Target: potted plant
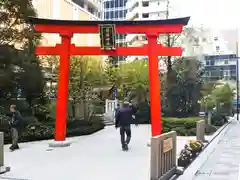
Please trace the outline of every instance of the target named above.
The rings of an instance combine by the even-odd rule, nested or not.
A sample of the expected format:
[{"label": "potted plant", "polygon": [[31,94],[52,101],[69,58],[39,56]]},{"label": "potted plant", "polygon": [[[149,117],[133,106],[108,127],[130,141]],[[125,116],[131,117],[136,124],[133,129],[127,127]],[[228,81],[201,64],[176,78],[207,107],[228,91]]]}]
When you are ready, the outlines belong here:
[{"label": "potted plant", "polygon": [[189,142],[189,146],[191,149],[192,154],[194,158],[202,151],[204,144],[203,146],[203,142],[196,140],[190,140]]},{"label": "potted plant", "polygon": [[184,168],[186,167],[191,163],[192,159],[192,153],[188,145],[185,145],[184,149],[180,152],[180,155],[178,159],[178,166],[184,167]]}]

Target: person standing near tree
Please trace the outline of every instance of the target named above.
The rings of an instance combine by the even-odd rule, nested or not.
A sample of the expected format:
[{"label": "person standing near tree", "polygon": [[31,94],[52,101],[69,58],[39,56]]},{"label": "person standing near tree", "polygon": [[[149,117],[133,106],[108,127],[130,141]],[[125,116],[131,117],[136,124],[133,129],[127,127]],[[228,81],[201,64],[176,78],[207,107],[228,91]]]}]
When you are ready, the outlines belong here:
[{"label": "person standing near tree", "polygon": [[17,149],[19,149],[18,142],[22,129],[23,121],[23,119],[19,111],[17,111],[16,105],[11,105],[10,108],[10,110],[12,117],[9,123],[11,127],[12,144],[10,147],[10,150],[13,151]]},{"label": "person standing near tree", "polygon": [[[132,108],[129,106],[129,102],[125,101],[123,104],[123,107],[118,110],[116,114],[116,118],[115,125],[116,129],[119,128],[120,128],[120,132],[121,140],[122,149],[123,151],[127,151],[128,149],[128,144],[130,143],[131,137],[131,125],[133,121],[133,117],[134,113]],[[125,136],[126,134],[127,138],[125,140]],[[136,122],[135,124],[137,125]]]}]

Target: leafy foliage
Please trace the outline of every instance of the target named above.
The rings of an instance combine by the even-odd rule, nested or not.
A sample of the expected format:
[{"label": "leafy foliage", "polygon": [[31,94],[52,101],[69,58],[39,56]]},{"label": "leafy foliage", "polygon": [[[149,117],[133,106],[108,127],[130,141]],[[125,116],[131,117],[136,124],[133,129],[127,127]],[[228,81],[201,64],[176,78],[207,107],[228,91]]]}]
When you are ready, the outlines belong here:
[{"label": "leafy foliage", "polygon": [[217,114],[218,113],[223,114],[221,113],[227,114],[229,113],[232,107],[232,103],[234,95],[232,90],[228,84],[225,84],[221,86],[216,86],[209,95],[204,96],[201,101],[202,106],[205,110],[210,111],[211,111],[216,107]]},{"label": "leafy foliage", "polygon": [[1,22],[0,31],[0,44],[13,44],[18,43],[23,44],[27,42],[28,40],[29,35],[31,35],[31,26],[27,25],[26,21],[29,16],[36,16],[35,10],[34,9],[32,5],[32,0],[2,0],[0,3],[0,10],[1,8],[0,15]]},{"label": "leafy foliage", "polygon": [[167,101],[165,101],[165,106],[164,108],[169,116],[178,116],[182,117],[192,115],[197,115],[197,114],[199,110],[198,100],[200,99],[201,93],[201,88],[202,82],[201,78],[202,74],[201,63],[197,60],[195,59],[179,58],[173,67],[173,71],[176,77],[176,81],[175,84],[172,84],[165,94],[167,99]]},{"label": "leafy foliage", "polygon": [[104,74],[104,70],[103,65],[101,60],[85,56],[73,56],[71,59],[71,63],[69,91],[69,95],[73,100],[73,116],[75,116],[75,105],[81,101],[84,105],[83,104],[84,119],[89,119],[91,116],[92,112],[87,102],[88,101],[96,98],[96,94],[93,90],[94,87],[97,87],[101,85],[106,84],[106,80]]},{"label": "leafy foliage", "polygon": [[0,68],[1,74],[0,83],[2,87],[0,94],[0,100],[6,100],[10,98],[25,97],[29,103],[29,107],[33,108],[32,103],[35,99],[43,99],[43,93],[44,81],[43,76],[41,71],[39,59],[35,55],[35,45],[39,42],[40,36],[39,34],[35,35],[34,34],[30,25],[27,24],[27,20],[28,16],[35,16],[36,14],[32,4],[31,0],[5,0],[0,2],[0,17],[1,21],[0,32],[0,51],[1,55],[0,60]]}]

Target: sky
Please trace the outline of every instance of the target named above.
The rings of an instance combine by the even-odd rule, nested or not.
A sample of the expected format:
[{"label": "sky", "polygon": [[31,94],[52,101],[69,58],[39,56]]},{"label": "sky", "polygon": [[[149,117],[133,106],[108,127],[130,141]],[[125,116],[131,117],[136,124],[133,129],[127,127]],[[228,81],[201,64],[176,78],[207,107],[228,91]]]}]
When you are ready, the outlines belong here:
[{"label": "sky", "polygon": [[223,29],[236,28],[240,28],[240,11],[238,10],[240,7],[240,0],[170,0],[170,13],[172,13],[174,17],[175,16],[191,16],[191,19],[189,23],[190,25],[199,26],[201,25],[213,28],[219,29],[219,28]]}]

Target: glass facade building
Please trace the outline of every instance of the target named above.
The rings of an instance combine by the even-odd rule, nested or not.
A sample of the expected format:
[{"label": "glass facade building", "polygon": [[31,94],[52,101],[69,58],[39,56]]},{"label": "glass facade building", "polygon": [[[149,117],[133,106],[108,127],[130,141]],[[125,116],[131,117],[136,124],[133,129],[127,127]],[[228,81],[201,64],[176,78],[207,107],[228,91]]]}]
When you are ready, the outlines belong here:
[{"label": "glass facade building", "polygon": [[104,19],[107,20],[124,20],[126,16],[127,11],[126,6],[126,4],[127,0],[105,0],[103,3]]},{"label": "glass facade building", "polygon": [[[121,20],[125,20],[126,18],[127,10],[126,6],[127,0],[103,0],[102,3],[102,19],[105,20],[110,20],[114,21]],[[125,46],[126,44],[125,37],[127,36],[124,34],[117,34],[116,41],[116,43],[120,46]],[[125,60],[126,57],[122,56],[114,57],[118,63],[119,62]]]}]

